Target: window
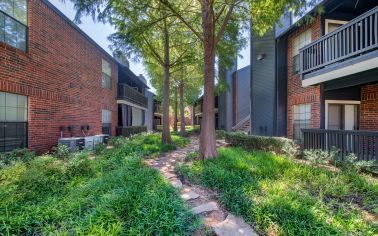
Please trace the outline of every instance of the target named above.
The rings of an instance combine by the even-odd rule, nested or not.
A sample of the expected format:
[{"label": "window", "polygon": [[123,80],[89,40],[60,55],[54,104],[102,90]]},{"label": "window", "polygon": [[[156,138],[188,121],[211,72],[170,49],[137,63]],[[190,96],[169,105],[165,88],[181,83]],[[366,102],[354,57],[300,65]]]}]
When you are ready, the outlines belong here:
[{"label": "window", "polygon": [[0,2],[0,41],[4,42],[12,46],[20,49],[26,52],[27,42],[27,0],[6,0]]},{"label": "window", "polygon": [[106,60],[102,59],[102,87],[105,88],[111,89],[112,88],[111,73],[111,65]]},{"label": "window", "polygon": [[325,34],[330,33],[334,31],[345,24],[349,22],[345,21],[334,20],[326,19],[325,22]]},{"label": "window", "polygon": [[299,105],[294,105],[294,111],[293,118],[294,116],[293,127],[293,138],[295,141],[302,142],[303,139],[302,134],[302,129],[310,128],[311,120],[311,104],[301,104]]},{"label": "window", "polygon": [[293,73],[296,74],[300,71],[300,63],[299,50],[310,43],[311,43],[311,37],[312,37],[311,33],[311,29],[308,29],[295,38],[294,37],[293,44],[293,53],[292,51],[293,57]]},{"label": "window", "polygon": [[326,100],[326,129],[337,130],[358,130],[359,126],[360,102],[358,101],[346,101],[330,100]]},{"label": "window", "polygon": [[0,92],[0,152],[4,152],[19,148],[23,148],[27,147],[27,119],[28,121],[27,112],[28,104],[26,96],[2,92]]},{"label": "window", "polygon": [[111,135],[112,118],[112,112],[108,110],[102,110],[102,133],[105,134]]}]

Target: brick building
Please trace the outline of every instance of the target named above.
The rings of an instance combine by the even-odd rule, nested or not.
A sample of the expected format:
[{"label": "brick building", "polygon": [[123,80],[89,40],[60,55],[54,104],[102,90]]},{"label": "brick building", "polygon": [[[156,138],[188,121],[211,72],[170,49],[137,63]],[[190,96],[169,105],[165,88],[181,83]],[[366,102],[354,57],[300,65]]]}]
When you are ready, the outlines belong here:
[{"label": "brick building", "polygon": [[118,70],[116,61],[106,52],[50,3],[46,0],[11,0],[0,3],[0,152],[25,147],[42,152],[46,151],[56,144],[59,137],[81,136],[105,133],[114,134],[117,123],[117,88]]},{"label": "brick building", "polygon": [[[252,134],[286,136],[293,139],[307,148],[329,149],[333,146],[340,149],[342,154],[355,153],[362,159],[378,159],[378,78],[378,3],[374,1],[362,0],[357,2],[350,0],[341,1],[331,0],[325,0],[321,2],[325,13],[318,15],[313,9],[306,15],[313,17],[311,23],[294,24],[290,15],[283,16],[281,27],[276,27],[274,31],[262,37],[252,36],[252,69],[251,94],[252,112]],[[263,134],[260,130],[268,130]]]}]

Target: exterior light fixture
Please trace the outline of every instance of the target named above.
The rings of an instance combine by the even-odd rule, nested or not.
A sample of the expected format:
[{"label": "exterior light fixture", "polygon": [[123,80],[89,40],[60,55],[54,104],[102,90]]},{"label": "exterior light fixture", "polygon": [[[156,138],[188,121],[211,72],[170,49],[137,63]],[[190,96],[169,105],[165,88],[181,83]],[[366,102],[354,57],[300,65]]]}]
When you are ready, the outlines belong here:
[{"label": "exterior light fixture", "polygon": [[266,55],[262,53],[258,53],[260,54],[257,54],[257,58],[255,58],[259,61],[263,60],[263,58],[264,60]]}]

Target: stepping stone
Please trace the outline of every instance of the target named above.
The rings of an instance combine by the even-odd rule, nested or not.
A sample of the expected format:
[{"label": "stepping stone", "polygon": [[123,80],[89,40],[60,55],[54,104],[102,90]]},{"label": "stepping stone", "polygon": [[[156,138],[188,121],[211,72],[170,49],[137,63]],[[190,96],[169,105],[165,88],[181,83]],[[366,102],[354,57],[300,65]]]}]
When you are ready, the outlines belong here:
[{"label": "stepping stone", "polygon": [[172,181],[171,179],[171,183],[174,188],[182,188],[182,186],[183,186],[181,181],[177,179],[173,179]]},{"label": "stepping stone", "polygon": [[199,214],[207,212],[209,212],[213,211],[218,210],[218,206],[217,206],[216,202],[209,202],[198,206],[191,209],[192,213],[196,215]]},{"label": "stepping stone", "polygon": [[193,191],[191,191],[181,194],[181,198],[186,201],[193,200],[191,199],[196,199],[201,195],[199,195]]},{"label": "stepping stone", "polygon": [[176,178],[178,177],[174,174],[168,172],[164,172],[163,174],[165,178],[166,177],[167,179]]},{"label": "stepping stone", "polygon": [[226,219],[222,222],[214,226],[213,227],[214,231],[217,236],[258,236],[251,227],[251,226],[247,224],[244,220],[231,214],[229,214]]}]

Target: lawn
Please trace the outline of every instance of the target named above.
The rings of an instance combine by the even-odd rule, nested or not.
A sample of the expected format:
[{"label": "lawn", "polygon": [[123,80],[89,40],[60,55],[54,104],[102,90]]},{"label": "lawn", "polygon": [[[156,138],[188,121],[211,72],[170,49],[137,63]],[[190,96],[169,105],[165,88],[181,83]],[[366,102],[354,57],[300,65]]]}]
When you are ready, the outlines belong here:
[{"label": "lawn", "polygon": [[48,234],[69,235],[188,235],[198,226],[198,220],[190,213],[174,188],[162,178],[159,172],[146,166],[142,157],[174,149],[176,145],[183,146],[188,140],[174,136],[175,143],[171,145],[161,145],[159,135],[138,135],[130,139],[115,139],[111,141],[115,148],[107,149],[96,148],[96,155],[92,155],[87,152],[80,152],[68,155],[63,149],[56,153],[37,157],[27,154],[17,157],[8,155],[7,159],[2,158],[0,170],[0,235],[44,235]]},{"label": "lawn", "polygon": [[344,171],[336,172],[323,168],[301,163],[266,152],[253,152],[238,148],[224,148],[219,151],[219,158],[203,161],[196,160],[192,165],[180,165],[179,170],[183,176],[193,182],[218,191],[220,200],[225,207],[235,214],[241,216],[248,222],[255,227],[258,232],[267,235],[378,235],[377,217],[378,213],[378,180],[366,176],[360,175],[353,171]]}]

